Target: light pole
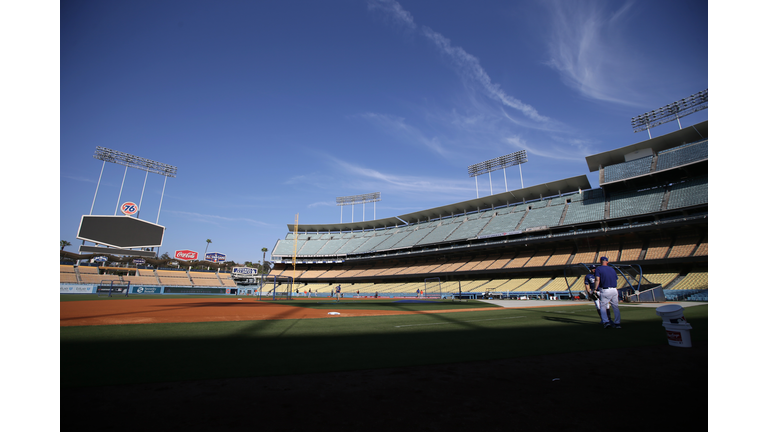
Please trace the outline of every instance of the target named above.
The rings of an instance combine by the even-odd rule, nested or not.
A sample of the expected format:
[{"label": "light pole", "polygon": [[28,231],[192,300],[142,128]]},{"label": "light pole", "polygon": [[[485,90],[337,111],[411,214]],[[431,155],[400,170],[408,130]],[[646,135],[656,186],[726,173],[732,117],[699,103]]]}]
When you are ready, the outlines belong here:
[{"label": "light pole", "polygon": [[[488,173],[490,181],[490,173],[499,169],[504,169],[505,191],[508,191],[506,177],[506,172],[505,168],[516,165],[520,166],[521,184],[521,188],[524,188],[522,173],[521,164],[528,162],[526,149],[517,152],[468,166],[468,173],[470,177],[475,177],[476,183],[476,190],[477,198],[479,198],[479,191],[477,181],[477,176]],[[493,194],[492,183],[491,181],[491,194]]]},{"label": "light pole", "polygon": [[647,130],[649,135],[649,140],[651,137],[650,129],[665,123],[677,120],[679,129],[682,129],[680,118],[708,108],[708,88],[688,97],[632,118],[631,123],[635,133],[643,130]]}]

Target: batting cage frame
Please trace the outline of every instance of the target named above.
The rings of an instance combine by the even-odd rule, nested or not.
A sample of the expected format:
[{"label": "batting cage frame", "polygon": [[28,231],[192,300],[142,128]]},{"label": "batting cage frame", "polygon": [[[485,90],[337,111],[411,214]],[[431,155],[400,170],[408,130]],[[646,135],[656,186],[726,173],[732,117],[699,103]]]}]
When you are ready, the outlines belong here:
[{"label": "batting cage frame", "polygon": [[[463,294],[461,286],[461,281],[451,281],[441,280],[438,278],[428,278],[424,280],[426,281],[432,279],[440,280],[440,298],[443,299],[447,299],[450,297],[451,301],[463,301],[467,302],[471,297],[471,295]],[[454,286],[458,291],[453,291]]]},{"label": "batting cage frame", "polygon": [[[661,285],[650,281],[643,276],[642,267],[636,264],[609,264],[616,272],[619,277],[623,278],[626,283],[624,287],[618,289],[620,298],[627,301],[640,302],[661,302],[665,301]],[[581,263],[568,265],[564,269],[564,276],[567,285],[570,298],[575,298],[571,289],[574,285],[579,287],[578,291],[583,293],[583,281],[585,276],[590,273],[589,266],[599,264],[590,264]],[[573,283],[569,282],[569,277],[573,278]]]},{"label": "batting cage frame", "polygon": [[442,299],[442,288],[441,281],[439,277],[432,277],[430,278],[425,278],[424,281],[423,298],[433,298]]},{"label": "batting cage frame", "polygon": [[130,290],[130,281],[114,280],[102,280],[96,287],[97,296],[101,297],[103,293],[107,293],[105,297],[112,297],[112,292],[119,293],[124,293],[127,298]]},{"label": "batting cage frame", "polygon": [[[262,283],[259,287],[258,299],[261,300],[273,300],[293,300],[293,293],[294,281],[293,277],[287,276],[282,277],[278,276],[266,276],[262,279]],[[265,293],[263,292],[266,287],[269,287],[270,283],[264,283],[265,279],[267,282],[272,278],[272,288]]]}]

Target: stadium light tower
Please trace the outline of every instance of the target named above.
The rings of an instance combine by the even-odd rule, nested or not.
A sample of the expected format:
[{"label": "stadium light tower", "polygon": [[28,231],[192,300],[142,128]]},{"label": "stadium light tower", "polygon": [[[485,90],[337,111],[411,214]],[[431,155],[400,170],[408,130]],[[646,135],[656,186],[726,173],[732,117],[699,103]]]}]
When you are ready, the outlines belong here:
[{"label": "stadium light tower", "polygon": [[[340,223],[343,223],[343,206],[348,205],[363,204],[363,221],[365,218],[365,203],[374,202],[374,221],[376,218],[375,202],[381,201],[381,193],[379,192],[357,195],[341,197],[337,197],[336,200],[337,206],[341,206],[341,219]],[[354,222],[354,208],[353,206],[352,215],[352,222]]]},{"label": "stadium light tower", "polygon": [[[147,175],[151,172],[165,176],[160,202],[161,207],[167,178],[176,176],[177,171],[177,167],[114,150],[101,147],[97,147],[93,158],[103,161],[102,168],[93,201],[91,209],[89,214],[92,215],[93,209],[98,191],[105,163],[110,162],[126,166],[115,211],[115,216],[119,206],[125,179],[128,168],[135,168],[146,171],[145,178],[139,205],[139,212],[140,212]],[[159,220],[160,208],[159,206],[156,224]]]},{"label": "stadium light tower", "polygon": [[520,169],[521,184],[521,188],[524,187],[521,164],[528,162],[526,149],[514,153],[499,157],[469,166],[468,171],[470,177],[475,177],[477,198],[479,198],[479,192],[477,180],[477,176],[488,173],[491,184],[491,195],[493,194],[492,183],[490,173],[499,169],[504,170],[505,187],[505,191],[508,191],[506,175],[506,167],[518,165]]},{"label": "stadium light tower", "polygon": [[651,139],[650,129],[656,126],[672,121],[676,119],[681,130],[680,118],[708,108],[708,88],[688,97],[672,103],[665,106],[632,118],[631,123],[635,133],[646,129]]}]

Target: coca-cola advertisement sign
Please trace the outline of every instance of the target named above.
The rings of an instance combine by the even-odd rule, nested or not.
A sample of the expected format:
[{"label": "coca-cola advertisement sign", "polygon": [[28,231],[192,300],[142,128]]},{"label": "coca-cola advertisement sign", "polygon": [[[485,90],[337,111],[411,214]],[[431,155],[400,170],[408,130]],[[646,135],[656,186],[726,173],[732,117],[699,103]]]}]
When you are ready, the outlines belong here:
[{"label": "coca-cola advertisement sign", "polygon": [[197,260],[198,256],[198,252],[193,251],[189,250],[176,250],[175,253],[174,258],[187,261],[196,260]]}]

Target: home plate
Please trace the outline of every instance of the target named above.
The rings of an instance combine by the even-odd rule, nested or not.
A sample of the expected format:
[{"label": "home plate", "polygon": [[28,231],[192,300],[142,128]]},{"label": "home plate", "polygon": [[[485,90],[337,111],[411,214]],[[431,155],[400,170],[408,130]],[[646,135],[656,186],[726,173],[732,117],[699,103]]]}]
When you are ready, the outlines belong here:
[{"label": "home plate", "polygon": [[329,315],[340,315],[340,313],[338,312],[328,312]]}]

